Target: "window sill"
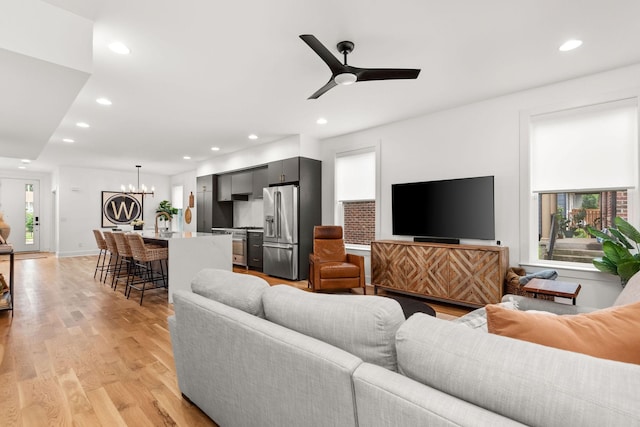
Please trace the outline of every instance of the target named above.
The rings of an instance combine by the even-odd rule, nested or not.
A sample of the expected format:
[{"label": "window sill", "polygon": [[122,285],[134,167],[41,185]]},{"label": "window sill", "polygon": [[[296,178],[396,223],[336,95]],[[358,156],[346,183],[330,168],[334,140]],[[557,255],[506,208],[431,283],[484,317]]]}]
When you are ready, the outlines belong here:
[{"label": "window sill", "polygon": [[370,252],[371,248],[370,249],[370,245],[347,244],[346,244],[345,245],[346,250],[363,251]]},{"label": "window sill", "polygon": [[579,263],[569,263],[571,262],[556,263],[543,260],[536,260],[538,261],[526,262],[522,262],[518,264],[528,272],[536,272],[545,269],[552,269],[557,271],[560,276],[567,278],[595,280],[601,282],[619,282],[618,277],[611,274],[605,273],[598,270],[592,265]]}]

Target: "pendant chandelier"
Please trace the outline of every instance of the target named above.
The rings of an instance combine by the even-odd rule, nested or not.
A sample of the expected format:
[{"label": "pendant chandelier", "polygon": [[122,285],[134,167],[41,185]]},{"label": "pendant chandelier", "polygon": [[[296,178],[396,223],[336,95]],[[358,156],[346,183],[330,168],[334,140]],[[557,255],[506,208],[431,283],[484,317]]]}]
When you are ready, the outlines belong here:
[{"label": "pendant chandelier", "polygon": [[140,171],[141,165],[136,165],[137,171],[137,186],[134,187],[131,183],[126,188],[125,185],[121,185],[121,192],[125,194],[140,194],[144,196],[149,195],[154,196],[154,187],[152,186],[150,192],[145,184],[140,185]]}]

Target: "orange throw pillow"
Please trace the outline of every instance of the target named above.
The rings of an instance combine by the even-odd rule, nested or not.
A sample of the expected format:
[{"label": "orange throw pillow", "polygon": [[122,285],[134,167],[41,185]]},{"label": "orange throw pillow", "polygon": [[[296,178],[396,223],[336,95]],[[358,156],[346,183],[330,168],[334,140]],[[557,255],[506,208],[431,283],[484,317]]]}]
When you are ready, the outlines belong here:
[{"label": "orange throw pillow", "polygon": [[486,305],[488,332],[495,334],[523,340],[551,347],[582,353],[601,358],[631,363],[640,364],[640,302],[605,309],[585,314],[553,316],[544,314],[506,309],[497,305]]}]

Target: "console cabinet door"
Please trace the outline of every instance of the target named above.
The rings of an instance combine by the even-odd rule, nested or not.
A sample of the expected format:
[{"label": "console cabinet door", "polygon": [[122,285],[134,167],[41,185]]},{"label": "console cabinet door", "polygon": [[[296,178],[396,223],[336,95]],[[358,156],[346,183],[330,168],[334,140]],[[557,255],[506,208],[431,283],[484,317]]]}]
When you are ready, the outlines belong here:
[{"label": "console cabinet door", "polygon": [[483,306],[487,304],[496,303],[501,300],[504,275],[500,260],[500,253],[495,251],[488,251],[473,249],[468,250],[462,249],[450,249],[449,253],[450,259],[450,268],[449,297],[455,300],[471,304]]},{"label": "console cabinet door", "polygon": [[372,283],[376,285],[391,289],[406,290],[405,263],[407,248],[406,246],[379,242],[371,242],[371,253]]},{"label": "console cabinet door", "polygon": [[405,274],[407,282],[407,290],[414,293],[422,294],[446,299],[449,295],[449,252],[446,248],[425,246],[407,246],[406,255],[404,262],[405,266]]}]

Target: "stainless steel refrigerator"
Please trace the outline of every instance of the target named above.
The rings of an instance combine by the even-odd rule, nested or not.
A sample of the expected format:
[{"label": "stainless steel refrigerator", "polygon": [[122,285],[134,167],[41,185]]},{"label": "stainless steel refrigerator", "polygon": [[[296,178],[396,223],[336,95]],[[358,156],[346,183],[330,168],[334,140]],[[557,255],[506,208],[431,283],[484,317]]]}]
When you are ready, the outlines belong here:
[{"label": "stainless steel refrigerator", "polygon": [[299,228],[298,217],[299,187],[294,185],[286,185],[282,186],[268,187],[263,189],[264,217],[263,260],[263,270],[266,274],[291,280],[298,280],[298,253],[299,249],[298,232]]}]

